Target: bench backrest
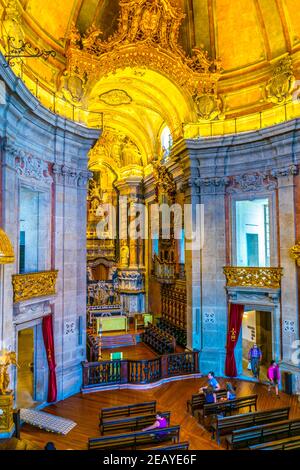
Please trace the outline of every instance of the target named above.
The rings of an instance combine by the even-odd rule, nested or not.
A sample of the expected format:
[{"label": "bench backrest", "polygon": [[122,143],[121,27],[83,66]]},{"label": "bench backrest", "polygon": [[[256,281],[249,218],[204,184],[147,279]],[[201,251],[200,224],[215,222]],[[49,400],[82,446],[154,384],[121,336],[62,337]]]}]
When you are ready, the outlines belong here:
[{"label": "bench backrest", "polygon": [[[191,403],[192,407],[197,406],[199,403],[200,405],[205,403],[205,395],[203,394],[199,394],[199,393],[197,394],[193,394],[191,399]],[[227,392],[226,389],[221,389],[217,391],[215,391],[217,398],[217,399],[222,398],[227,396]]]},{"label": "bench backrest", "polygon": [[271,423],[276,421],[287,420],[289,416],[290,407],[286,407],[284,408],[267,410],[263,411],[247,413],[225,417],[217,417],[217,432],[221,431],[225,433],[238,427],[245,427],[258,425],[263,424]]},{"label": "bench backrest", "polygon": [[257,400],[257,395],[249,395],[251,396],[240,397],[236,399],[232,400],[228,400],[223,402],[210,404],[205,404],[203,408],[203,412],[204,416],[208,416],[212,414],[216,414],[220,413],[224,411],[239,409],[245,407],[256,406]]},{"label": "bench backrest", "polygon": [[146,413],[156,413],[156,400],[151,402],[147,402],[132,404],[127,405],[123,406],[107,408],[103,408],[100,413],[100,421],[102,424],[103,420],[121,416],[128,416]]},{"label": "bench backrest", "polygon": [[298,435],[297,437],[287,438],[282,440],[269,442],[262,444],[255,445],[249,446],[250,451],[251,450],[293,450],[300,449],[300,438]]},{"label": "bench backrest", "polygon": [[274,438],[274,435],[279,435],[287,432],[291,435],[297,436],[300,435],[300,418],[298,419],[290,420],[286,420],[275,423],[271,423],[263,425],[258,426],[254,426],[249,428],[233,431],[232,436],[231,443],[232,445],[236,443],[245,441],[249,442],[252,440],[259,439],[263,440],[268,437]]},{"label": "bench backrest", "polygon": [[88,450],[117,449],[128,447],[135,447],[139,445],[155,442],[155,436],[159,437],[164,433],[164,439],[168,439],[175,438],[178,443],[179,439],[180,431],[180,426],[175,426],[162,428],[146,431],[132,432],[134,433],[119,434],[111,436],[106,436],[98,438],[92,438],[88,440]]},{"label": "bench backrest", "polygon": [[[154,423],[156,419],[156,414],[147,414],[149,415],[137,416],[132,417],[113,420],[108,420],[101,423],[101,430],[102,434],[115,431],[125,431],[123,432],[130,431],[135,431],[143,428]],[[163,417],[165,417],[169,425],[170,422],[170,411],[161,413]]]},{"label": "bench backrest", "polygon": [[162,446],[156,447],[152,449],[146,449],[149,450],[153,450],[161,452],[161,451],[178,450],[188,450],[189,448],[189,442],[184,442],[180,443],[173,444],[166,446]]}]

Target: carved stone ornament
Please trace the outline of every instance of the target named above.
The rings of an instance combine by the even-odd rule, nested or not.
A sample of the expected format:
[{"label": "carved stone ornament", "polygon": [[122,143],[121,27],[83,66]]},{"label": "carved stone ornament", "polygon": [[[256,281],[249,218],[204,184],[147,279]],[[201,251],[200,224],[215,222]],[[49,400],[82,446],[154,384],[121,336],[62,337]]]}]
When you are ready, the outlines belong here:
[{"label": "carved stone ornament", "polygon": [[[73,24],[69,34],[67,50],[67,76],[78,76],[83,83],[87,80],[92,83],[118,70],[130,67],[138,71],[148,68],[170,77],[177,85],[194,98],[199,118],[210,120],[223,116],[223,105],[217,93],[217,86],[221,73],[220,61],[209,59],[208,53],[199,48],[193,49],[191,58],[187,55],[178,43],[179,30],[185,16],[172,0],[119,0],[120,14],[118,26],[118,30],[106,40],[102,40],[102,31],[93,26],[82,36]],[[64,90],[64,96],[69,99],[67,95]]]},{"label": "carved stone ornament", "polygon": [[243,192],[254,192],[266,190],[270,191],[275,189],[278,183],[268,174],[260,173],[258,172],[253,174],[246,174],[239,176],[234,177],[230,186],[227,191],[228,193]]},{"label": "carved stone ornament", "polygon": [[25,178],[43,183],[48,184],[52,183],[52,178],[49,171],[49,166],[48,162],[46,162],[27,152],[13,145],[9,144],[5,146],[5,149],[7,160],[10,164],[16,171],[20,177]]},{"label": "carved stone ornament", "polygon": [[292,58],[288,56],[279,61],[279,62],[275,67],[273,71],[273,76],[268,82],[266,89],[266,95],[267,101],[277,104],[283,103],[290,99],[294,88],[295,81],[295,77],[293,71]]},{"label": "carved stone ornament", "polygon": [[83,170],[80,170],[63,165],[57,164],[56,163],[52,165],[52,171],[54,178],[55,182],[59,184],[64,184],[70,186],[76,186],[85,188],[89,180],[92,176],[91,172]]}]

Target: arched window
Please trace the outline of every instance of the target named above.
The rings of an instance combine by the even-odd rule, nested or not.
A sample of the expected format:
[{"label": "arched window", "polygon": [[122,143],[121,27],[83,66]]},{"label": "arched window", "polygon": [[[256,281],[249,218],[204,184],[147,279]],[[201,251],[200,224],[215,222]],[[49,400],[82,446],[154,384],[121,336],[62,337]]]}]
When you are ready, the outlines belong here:
[{"label": "arched window", "polygon": [[173,141],[170,129],[166,126],[162,129],[160,141],[161,139],[161,145],[163,156],[163,158],[167,158],[169,156],[171,148],[173,144]]}]

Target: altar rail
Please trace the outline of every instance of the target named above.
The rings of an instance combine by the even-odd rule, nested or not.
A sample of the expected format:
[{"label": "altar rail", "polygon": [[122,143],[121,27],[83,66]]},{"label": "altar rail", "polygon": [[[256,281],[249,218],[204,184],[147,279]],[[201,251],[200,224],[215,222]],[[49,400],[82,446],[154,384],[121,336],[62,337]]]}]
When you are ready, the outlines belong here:
[{"label": "altar rail", "polygon": [[154,383],[167,378],[197,374],[199,373],[199,367],[198,352],[185,352],[160,356],[156,358],[147,360],[121,360],[94,362],[83,362],[83,391],[101,386],[105,386],[127,384],[141,385]]}]

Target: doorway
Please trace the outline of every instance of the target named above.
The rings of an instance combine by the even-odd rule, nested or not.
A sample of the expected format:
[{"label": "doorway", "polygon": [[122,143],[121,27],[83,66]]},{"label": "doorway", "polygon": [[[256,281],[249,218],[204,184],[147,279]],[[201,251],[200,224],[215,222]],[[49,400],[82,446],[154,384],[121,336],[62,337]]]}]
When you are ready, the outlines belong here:
[{"label": "doorway", "polygon": [[261,350],[262,354],[262,358],[260,372],[260,380],[267,380],[267,369],[273,357],[272,342],[272,312],[256,310],[250,308],[246,308],[243,316],[242,329],[243,368],[243,375],[253,377],[252,371],[248,369],[248,355],[249,351],[253,346],[256,343]]},{"label": "doorway", "polygon": [[34,383],[34,327],[18,331],[18,363],[19,367],[17,370],[17,406],[21,408],[30,408],[35,404],[34,397],[35,384]]}]

